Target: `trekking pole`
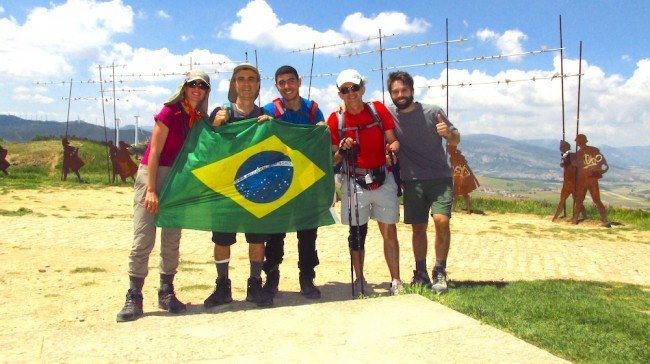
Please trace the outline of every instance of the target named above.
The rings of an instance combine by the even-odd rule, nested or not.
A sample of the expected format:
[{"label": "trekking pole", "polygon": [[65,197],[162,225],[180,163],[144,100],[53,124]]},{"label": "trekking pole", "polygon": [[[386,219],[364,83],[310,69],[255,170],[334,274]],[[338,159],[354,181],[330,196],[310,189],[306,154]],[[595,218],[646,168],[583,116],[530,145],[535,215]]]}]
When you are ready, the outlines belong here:
[{"label": "trekking pole", "polygon": [[[359,204],[356,191],[356,186],[356,182],[353,174],[352,182],[355,183],[353,187],[354,194],[355,198],[355,208],[356,230],[356,246],[358,250],[359,254],[359,275],[358,279],[360,279],[361,295],[365,297],[364,277],[363,270],[364,262],[364,258],[361,249],[360,225],[359,216]],[[357,166],[356,161],[356,150],[354,146],[347,152],[350,156],[351,160],[351,168],[354,174],[356,171]]]},{"label": "trekking pole", "polygon": [[[348,213],[348,222],[351,231],[352,225],[352,191],[351,186],[354,182],[354,178],[350,170],[349,158],[349,154],[346,155],[342,168],[344,168],[346,173],[347,179]],[[354,278],[353,253],[353,250],[350,246],[350,263],[351,283],[351,287],[352,299],[355,295]]]}]

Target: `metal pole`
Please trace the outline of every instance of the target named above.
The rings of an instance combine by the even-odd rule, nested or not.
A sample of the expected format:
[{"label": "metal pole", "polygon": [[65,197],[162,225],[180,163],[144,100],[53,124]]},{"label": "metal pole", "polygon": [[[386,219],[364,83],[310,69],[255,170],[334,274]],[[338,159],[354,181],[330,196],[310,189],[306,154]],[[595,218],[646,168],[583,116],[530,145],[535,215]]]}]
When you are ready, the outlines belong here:
[{"label": "metal pole", "polygon": [[114,114],[113,114],[115,129],[115,141],[117,144],[118,140],[118,133],[117,128],[118,128],[117,124],[116,109],[116,105],[115,84],[115,74],[114,69],[115,71],[115,65],[113,61],[112,66],[112,81],[113,87],[112,85],[113,97],[113,106]]},{"label": "metal pole", "polygon": [[[579,46],[579,60],[578,81],[578,90],[577,107],[576,128],[576,138],[579,133],[580,111],[581,86],[582,68],[582,41],[580,41]],[[577,147],[576,150],[577,152]]]},{"label": "metal pole", "polygon": [[562,91],[562,140],[566,140],[566,131],[564,117],[564,51],[562,39],[562,15],[560,15],[560,83]]},{"label": "metal pole", "polygon": [[313,44],[312,55],[311,64],[310,75],[308,91],[308,99],[310,99],[310,94],[312,82],[313,75],[313,71],[315,54],[315,43]]},{"label": "metal pole", "polygon": [[138,138],[139,120],[140,115],[136,115],[135,118],[135,128],[134,145],[138,146]]},{"label": "metal pole", "polygon": [[381,29],[379,29],[379,42],[380,48],[379,46],[380,56],[380,62],[381,74],[382,94],[382,103],[386,104],[385,103],[384,86],[384,73],[383,58],[382,37]]},{"label": "metal pole", "polygon": [[107,171],[108,177],[108,184],[112,183],[111,182],[110,176],[111,170],[111,165],[109,152],[107,132],[105,112],[104,97],[103,83],[102,76],[101,65],[99,65],[100,91],[101,100],[102,108],[103,121],[106,150]]},{"label": "metal pole", "polygon": [[73,80],[71,77],[70,84],[68,102],[68,106],[66,124],[65,135],[66,139],[68,135],[68,128],[70,115],[71,101],[71,96]]},{"label": "metal pole", "polygon": [[448,23],[448,18],[446,18],[446,42],[445,40],[446,46],[446,99],[446,109],[445,111],[447,115],[448,118],[449,116],[449,44]]},{"label": "metal pole", "polygon": [[[259,73],[259,71],[258,62],[257,51],[255,48],[254,52],[255,56],[255,66],[258,70]],[[258,106],[261,107],[261,96],[259,92],[258,93]],[[260,91],[261,89],[261,78],[260,81]]]}]

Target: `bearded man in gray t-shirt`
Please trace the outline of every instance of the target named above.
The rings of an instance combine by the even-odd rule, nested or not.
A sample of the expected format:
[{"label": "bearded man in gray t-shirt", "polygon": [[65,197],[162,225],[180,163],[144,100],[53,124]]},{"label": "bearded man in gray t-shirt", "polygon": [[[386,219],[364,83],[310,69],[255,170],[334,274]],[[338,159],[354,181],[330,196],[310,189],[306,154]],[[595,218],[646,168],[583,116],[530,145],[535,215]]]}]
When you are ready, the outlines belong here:
[{"label": "bearded man in gray t-shirt", "polygon": [[[416,267],[411,284],[423,284],[431,287],[434,292],[441,293],[447,291],[446,262],[450,245],[450,230],[449,226],[453,195],[451,170],[442,140],[446,139],[448,144],[457,145],[460,141],[460,133],[449,121],[440,107],[413,102],[414,89],[412,77],[406,72],[399,71],[389,74],[387,85],[394,105],[388,108],[393,114],[396,126],[395,133],[401,145],[399,155],[400,171],[404,193],[404,223],[412,225],[413,248]],[[426,235],[429,216],[429,211],[433,218],[436,232],[435,239],[435,250],[436,260],[432,274],[433,284],[429,278],[426,263],[428,240]]]}]

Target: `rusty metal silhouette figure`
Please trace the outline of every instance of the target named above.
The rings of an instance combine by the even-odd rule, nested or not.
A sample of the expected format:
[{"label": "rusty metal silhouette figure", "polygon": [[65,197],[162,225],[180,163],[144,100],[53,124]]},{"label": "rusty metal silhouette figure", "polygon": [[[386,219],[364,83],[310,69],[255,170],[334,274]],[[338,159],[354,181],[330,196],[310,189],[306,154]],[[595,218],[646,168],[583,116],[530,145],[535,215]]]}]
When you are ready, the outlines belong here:
[{"label": "rusty metal silhouette figure", "polygon": [[[112,176],[111,183],[115,183],[116,176],[120,173],[120,169],[118,161],[118,156],[119,150],[115,145],[113,141],[108,141],[107,146],[108,144],[109,152],[109,157],[111,162],[112,168]],[[123,181],[124,183],[124,179],[122,179]]]},{"label": "rusty metal silhouette figure", "polygon": [[10,165],[6,158],[8,153],[8,150],[3,148],[4,147],[0,146],[0,171],[1,171],[6,175],[8,175],[7,169]]},{"label": "rusty metal silhouette figure", "polygon": [[[576,174],[577,166],[576,153],[570,152],[571,147],[569,143],[564,140],[560,140],[560,150],[562,154],[562,161],[560,165],[563,169],[563,187],[562,185],[560,200],[556,209],[556,211],[552,221],[556,221],[561,212],[565,218],[566,216],[566,201],[569,196],[574,196],[574,192],[576,180]],[[579,218],[586,218],[586,213],[584,207],[579,213]]]},{"label": "rusty metal silhouette figure", "polygon": [[67,138],[62,138],[63,152],[63,181],[67,181],[67,175],[72,171],[78,177],[78,181],[82,183],[82,180],[79,173],[79,169],[85,165],[85,164],[78,155],[78,148],[71,146]]},{"label": "rusty metal silhouette figure", "polygon": [[453,196],[452,211],[456,210],[457,201],[459,196],[463,196],[466,204],[467,213],[471,215],[471,203],[469,194],[481,185],[479,183],[468,164],[466,158],[462,155],[461,151],[456,148],[458,147],[447,143],[447,152],[449,155],[452,171],[453,185]]},{"label": "rusty metal silhouette figure", "polygon": [[118,165],[119,163],[120,176],[123,182],[126,182],[126,179],[130,177],[135,181],[135,176],[138,170],[138,165],[132,161],[131,157],[131,153],[128,148],[132,146],[123,141],[119,141],[119,149],[117,155]]},{"label": "rusty metal silhouette figure", "polygon": [[578,134],[575,140],[576,144],[578,150],[576,154],[577,168],[577,182],[574,195],[574,200],[573,223],[577,224],[580,211],[584,211],[584,200],[588,191],[591,196],[592,200],[596,206],[601,218],[602,225],[606,227],[611,226],[607,220],[607,214],[606,209],[600,199],[600,193],[598,181],[609,168],[605,158],[600,152],[598,148],[587,145],[587,137],[583,134]]}]

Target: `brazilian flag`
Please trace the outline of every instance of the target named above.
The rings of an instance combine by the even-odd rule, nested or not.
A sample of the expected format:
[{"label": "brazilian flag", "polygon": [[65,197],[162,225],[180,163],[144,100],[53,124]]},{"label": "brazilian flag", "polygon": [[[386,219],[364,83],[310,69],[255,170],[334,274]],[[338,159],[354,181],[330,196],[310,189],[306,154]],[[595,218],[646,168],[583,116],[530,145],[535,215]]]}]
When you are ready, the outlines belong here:
[{"label": "brazilian flag", "polygon": [[334,219],[331,207],[334,194],[330,134],[326,125],[304,126],[273,120],[258,123],[256,119],[249,119],[214,128],[206,118],[193,127],[171,169],[159,200],[159,211],[156,217],[156,225],[162,227],[174,227],[210,231],[233,232],[270,233],[290,232],[334,224]]}]

